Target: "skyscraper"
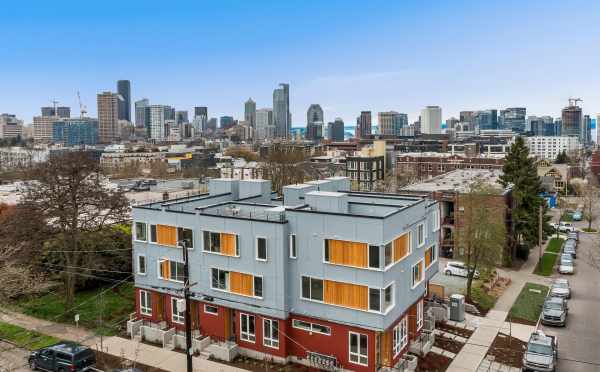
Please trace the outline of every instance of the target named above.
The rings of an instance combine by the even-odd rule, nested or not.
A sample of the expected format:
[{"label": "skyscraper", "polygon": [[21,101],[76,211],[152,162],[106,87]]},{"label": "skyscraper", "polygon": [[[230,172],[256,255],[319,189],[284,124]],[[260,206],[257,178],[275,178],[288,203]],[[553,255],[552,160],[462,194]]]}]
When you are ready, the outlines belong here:
[{"label": "skyscraper", "polygon": [[311,104],[307,111],[307,123],[305,135],[305,138],[309,140],[317,140],[323,138],[323,133],[324,119],[323,110],[319,104]]},{"label": "skyscraper", "polygon": [[274,137],[273,116],[273,110],[269,108],[261,108],[256,111],[256,125],[255,138],[258,140],[262,140],[268,138]]},{"label": "skyscraper", "polygon": [[41,107],[42,118],[43,117],[52,117],[56,116],[62,118],[70,118],[70,107],[63,106],[53,107],[49,106],[51,107]]},{"label": "skyscraper", "polygon": [[582,111],[581,107],[577,106],[575,100],[569,100],[569,106],[562,109],[562,115],[561,136],[576,136],[581,138],[582,115]]},{"label": "skyscraper", "polygon": [[273,92],[273,120],[275,128],[275,137],[282,138],[290,138],[291,122],[291,116],[289,104],[289,84],[281,83]]},{"label": "skyscraper", "polygon": [[441,134],[442,112],[441,107],[437,106],[427,106],[421,110],[421,133],[426,134]]},{"label": "skyscraper", "polygon": [[147,112],[147,108],[149,105],[149,100],[146,98],[143,99],[135,102],[135,126],[138,128],[143,128],[147,127],[147,121],[148,119],[146,114]]},{"label": "skyscraper", "polygon": [[340,118],[336,118],[333,122],[329,122],[328,125],[328,138],[333,142],[343,142],[344,140],[344,123],[342,119]]},{"label": "skyscraper", "polygon": [[500,115],[499,125],[500,129],[504,129],[511,130],[518,133],[521,133],[525,131],[526,117],[526,108],[522,107],[512,107],[501,110]]},{"label": "skyscraper", "polygon": [[118,102],[118,120],[125,120],[131,122],[131,88],[129,80],[117,80],[117,92],[121,97]]},{"label": "skyscraper", "polygon": [[171,108],[169,106],[161,105],[149,105],[147,108],[147,133],[149,138],[157,140],[163,140],[167,135],[166,125],[168,120],[167,116],[170,112]]},{"label": "skyscraper", "polygon": [[497,109],[491,109],[487,110],[476,111],[474,115],[474,122],[475,128],[478,128],[480,130],[487,130],[498,129],[498,124]]},{"label": "skyscraper", "polygon": [[188,111],[176,111],[175,118],[176,116],[175,120],[178,125],[181,124],[188,123],[189,121],[188,115]]},{"label": "skyscraper", "polygon": [[256,123],[256,103],[250,98],[245,102],[244,109],[244,120],[250,124],[250,126],[254,128]]},{"label": "skyscraper", "polygon": [[194,118],[198,117],[203,116],[207,117],[207,107],[199,106],[195,107],[194,108]]},{"label": "skyscraper", "polygon": [[372,128],[371,111],[361,111],[360,115],[357,119],[357,122],[355,132],[355,137],[360,138],[364,138],[370,136],[372,133]]},{"label": "skyscraper", "polygon": [[591,117],[588,115],[584,115],[582,122],[581,130],[580,141],[584,146],[590,144],[591,142]]},{"label": "skyscraper", "polygon": [[224,130],[228,129],[234,126],[235,125],[235,121],[233,117],[231,116],[221,116],[220,119],[220,128]]},{"label": "skyscraper", "polygon": [[387,112],[378,112],[378,123],[379,133],[382,135],[395,136],[399,136],[401,132],[401,128],[408,125],[408,118],[406,114],[402,114],[394,111]]},{"label": "skyscraper", "polygon": [[100,143],[110,143],[116,140],[120,133],[118,123],[118,104],[119,100],[117,94],[110,92],[104,92],[97,95],[98,126],[99,140]]}]

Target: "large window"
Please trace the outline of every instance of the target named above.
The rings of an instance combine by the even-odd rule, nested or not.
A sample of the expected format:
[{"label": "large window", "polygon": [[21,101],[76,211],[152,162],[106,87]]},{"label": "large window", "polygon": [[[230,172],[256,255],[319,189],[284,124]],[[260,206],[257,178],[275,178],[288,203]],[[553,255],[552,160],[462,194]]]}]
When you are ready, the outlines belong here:
[{"label": "large window", "polygon": [[393,329],[393,354],[396,358],[401,351],[408,343],[407,321],[407,317],[403,317],[400,321]]},{"label": "large window", "polygon": [[229,290],[229,272],[227,271],[222,270],[214,268],[212,268],[211,273],[212,273],[211,278],[211,288],[216,289],[225,290]]},{"label": "large window", "polygon": [[439,230],[440,228],[440,214],[439,207],[436,207],[436,208],[433,213],[433,231],[435,232]]},{"label": "large window", "polygon": [[230,256],[240,256],[239,237],[234,234],[213,232],[207,231],[203,231],[203,251],[208,252],[220,254]]},{"label": "large window", "polygon": [[430,267],[432,263],[436,261],[437,256],[436,245],[433,245],[426,249],[425,254],[425,266],[426,268]]},{"label": "large window", "polygon": [[173,281],[184,282],[185,278],[184,273],[184,263],[175,261],[170,261],[166,259],[159,259],[158,264],[159,274],[159,278]]},{"label": "large window", "polygon": [[245,341],[254,343],[256,339],[255,334],[255,319],[254,315],[252,315],[241,313],[240,316],[240,339]]},{"label": "large window", "polygon": [[135,239],[138,241],[147,241],[147,227],[146,223],[142,222],[136,222],[135,225]]},{"label": "large window", "polygon": [[379,289],[373,288],[369,288],[369,310],[380,312],[381,310],[381,290]]},{"label": "large window", "polygon": [[172,320],[173,322],[183,324],[185,321],[185,305],[183,300],[173,297],[171,299],[172,308],[171,306],[172,312]]},{"label": "large window", "polygon": [[323,280],[304,276],[302,276],[302,297],[306,299],[314,300],[319,301],[323,301]]},{"label": "large window", "polygon": [[155,225],[150,225],[150,242],[155,243],[157,243],[157,226]]},{"label": "large window", "polygon": [[385,288],[383,290],[383,311],[386,312],[390,308],[394,306],[394,295],[393,291],[394,287],[392,283]]},{"label": "large window", "polygon": [[419,262],[415,264],[412,268],[412,286],[414,287],[423,281],[423,260],[420,260]]},{"label": "large window", "polygon": [[204,243],[203,250],[209,252],[220,253],[220,233],[205,231],[203,232],[203,237]]},{"label": "large window", "polygon": [[366,366],[368,365],[368,336],[366,335],[353,332],[349,332],[349,361],[352,363],[361,365]]},{"label": "large window", "polygon": [[194,248],[193,243],[193,231],[190,229],[178,227],[177,230],[177,235],[178,243],[182,241],[184,241],[186,245],[186,247],[190,249]]},{"label": "large window", "polygon": [[319,333],[325,335],[331,335],[331,328],[320,324],[304,321],[297,319],[293,319],[292,324],[294,328],[305,330],[305,331]]},{"label": "large window", "polygon": [[374,311],[386,313],[394,304],[393,301],[393,284],[391,284],[384,289],[374,288],[369,288],[369,310]]},{"label": "large window", "polygon": [[218,307],[206,304],[204,306],[204,312],[208,314],[214,315],[218,315]]},{"label": "large window", "polygon": [[140,275],[146,275],[147,272],[146,267],[146,256],[144,255],[138,255],[137,266],[137,273]]},{"label": "large window", "polygon": [[393,262],[393,242],[390,242],[386,244],[384,248],[384,263],[386,267],[392,264]]},{"label": "large window", "polygon": [[278,321],[270,319],[263,319],[263,345],[268,347],[275,348],[279,348],[279,336]]},{"label": "large window", "polygon": [[324,239],[324,252],[323,256],[324,262],[333,264],[363,268],[380,268],[379,255],[379,246],[370,246],[366,243],[332,239]]},{"label": "large window", "polygon": [[290,252],[289,253],[290,258],[297,258],[297,241],[296,234],[290,234],[289,241]]},{"label": "large window", "polygon": [[255,297],[263,297],[263,278],[259,276],[254,276],[253,283],[254,284],[253,291]]},{"label": "large window", "polygon": [[425,244],[425,224],[422,223],[417,226],[417,246],[421,247],[421,246]]},{"label": "large window", "polygon": [[267,239],[263,237],[257,237],[256,240],[256,259],[262,261],[267,261]]},{"label": "large window", "polygon": [[140,313],[144,315],[152,315],[152,308],[151,293],[147,291],[144,290],[140,290]]},{"label": "large window", "polygon": [[379,269],[380,267],[380,258],[379,254],[380,250],[379,246],[375,245],[369,245],[369,268],[374,268]]},{"label": "large window", "polygon": [[420,330],[422,328],[423,324],[423,302],[421,299],[417,304],[417,319],[416,323],[417,327],[417,330]]}]

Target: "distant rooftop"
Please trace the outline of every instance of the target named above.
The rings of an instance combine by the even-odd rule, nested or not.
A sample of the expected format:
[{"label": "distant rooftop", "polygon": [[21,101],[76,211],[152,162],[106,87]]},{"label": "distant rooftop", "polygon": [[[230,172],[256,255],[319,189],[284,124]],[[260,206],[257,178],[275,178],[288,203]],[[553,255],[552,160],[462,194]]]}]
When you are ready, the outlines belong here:
[{"label": "distant rooftop", "polygon": [[456,191],[460,193],[464,193],[468,192],[471,185],[477,181],[482,181],[486,184],[492,186],[497,186],[500,190],[502,187],[498,181],[503,172],[496,169],[491,170],[483,169],[459,169],[433,178],[426,181],[406,186],[401,190],[408,191],[426,192],[445,191]]}]

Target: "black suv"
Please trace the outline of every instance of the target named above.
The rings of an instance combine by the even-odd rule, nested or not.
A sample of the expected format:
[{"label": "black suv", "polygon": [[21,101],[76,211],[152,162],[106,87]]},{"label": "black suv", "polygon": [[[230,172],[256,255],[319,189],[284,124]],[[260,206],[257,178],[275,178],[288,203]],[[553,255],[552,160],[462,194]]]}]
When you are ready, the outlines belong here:
[{"label": "black suv", "polygon": [[30,368],[34,370],[38,369],[47,371],[58,372],[85,371],[96,362],[95,354],[90,348],[71,342],[62,342],[51,346],[37,350],[32,352],[28,360]]}]

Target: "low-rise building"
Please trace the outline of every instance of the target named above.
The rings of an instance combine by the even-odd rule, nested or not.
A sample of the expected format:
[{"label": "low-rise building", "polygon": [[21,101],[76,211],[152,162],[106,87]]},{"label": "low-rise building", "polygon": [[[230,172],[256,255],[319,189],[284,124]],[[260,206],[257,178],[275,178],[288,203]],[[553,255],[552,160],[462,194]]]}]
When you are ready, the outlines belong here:
[{"label": "low-rise building", "polygon": [[9,147],[8,147],[0,147],[0,170],[10,170],[27,168],[35,164],[43,162],[47,160],[50,153],[48,149],[40,148]]},{"label": "low-rise building", "polygon": [[5,113],[0,115],[0,139],[5,139],[23,137],[23,121],[18,119],[15,115],[7,114]]},{"label": "low-rise building", "polygon": [[531,137],[526,137],[526,144],[529,149],[529,154],[539,159],[546,159],[552,161],[554,161],[558,155],[564,151],[568,154],[577,153],[582,149],[579,138],[572,136],[535,136]]},{"label": "low-rise building", "polygon": [[385,177],[386,163],[385,159],[386,155],[386,146],[385,141],[374,141],[373,145],[363,147],[360,151],[346,157],[346,174],[350,179],[353,185],[353,189],[364,191],[372,191],[378,181],[382,181]]},{"label": "low-rise building", "polygon": [[484,156],[482,155],[470,156],[448,153],[399,153],[396,159],[396,175],[411,176],[413,180],[423,180],[438,176],[458,169],[496,169],[501,170],[504,164],[504,156]]},{"label": "low-rise building", "polygon": [[430,278],[438,272],[438,243],[440,215],[437,203],[427,198],[392,194],[349,192],[350,182],[345,176],[284,187],[282,199],[273,201],[270,180],[210,179],[208,194],[133,207],[133,254],[135,265],[136,318],[127,323],[132,336],[160,342],[182,344],[185,321],[182,297],[183,280],[183,244],[188,248],[191,290],[191,322],[194,338],[193,349],[228,360],[237,353],[261,360],[267,359],[283,363],[288,361],[331,370],[378,371],[382,367],[395,367],[408,350],[419,350],[420,346],[431,347],[433,323],[426,318],[423,301]]}]

